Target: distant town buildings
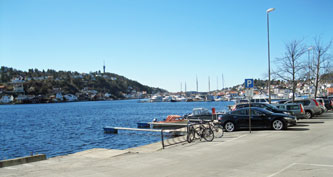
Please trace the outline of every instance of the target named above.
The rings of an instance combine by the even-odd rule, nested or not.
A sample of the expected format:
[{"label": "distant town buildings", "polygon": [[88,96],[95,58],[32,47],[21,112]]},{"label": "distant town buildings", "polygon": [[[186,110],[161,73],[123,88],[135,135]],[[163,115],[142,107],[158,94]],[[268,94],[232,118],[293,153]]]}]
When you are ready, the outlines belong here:
[{"label": "distant town buildings", "polygon": [[[175,102],[182,101],[227,101],[245,98],[245,92],[243,84],[229,88],[225,88],[218,90],[206,92],[190,91],[185,90],[177,93],[169,93],[161,89],[151,88],[144,86],[138,87],[139,83],[127,79],[121,76],[115,74],[105,73],[105,63],[103,66],[103,73],[99,72],[82,73],[72,72],[58,72],[54,71],[42,72],[36,69],[22,75],[16,75],[12,78],[8,77],[5,83],[0,83],[0,104],[23,103],[48,103],[57,102],[80,101],[112,100],[115,99],[141,99],[146,98],[155,102],[166,101]],[[280,84],[272,84],[272,98],[281,99],[288,99],[292,97],[292,86],[286,82],[277,82]],[[298,82],[295,97],[302,96],[314,97],[315,87],[304,82]],[[333,95],[333,83],[321,83],[317,96],[322,97]],[[267,87],[264,81],[260,81],[262,86],[255,86],[253,93],[257,96],[267,96]],[[3,71],[7,71],[6,67]],[[51,73],[57,73],[52,75]]]}]

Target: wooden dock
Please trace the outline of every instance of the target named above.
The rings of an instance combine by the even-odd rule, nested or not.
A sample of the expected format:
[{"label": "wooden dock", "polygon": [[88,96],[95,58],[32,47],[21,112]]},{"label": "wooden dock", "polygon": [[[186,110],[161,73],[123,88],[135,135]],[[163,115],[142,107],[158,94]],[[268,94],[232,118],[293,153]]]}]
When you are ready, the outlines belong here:
[{"label": "wooden dock", "polygon": [[136,128],[118,127],[113,127],[107,126],[103,128],[105,133],[110,133],[117,134],[118,132],[118,130],[133,131],[138,131],[155,132],[160,132],[161,136],[161,140],[162,148],[164,149],[165,146],[164,141],[164,133],[169,133],[173,136],[182,136],[187,134],[187,127],[185,127],[177,129],[160,129],[142,128]]},{"label": "wooden dock", "polygon": [[157,122],[148,122],[148,123],[152,128],[167,129],[178,129],[184,127],[185,127],[189,124],[185,123],[173,123]]},{"label": "wooden dock", "polygon": [[107,126],[103,128],[105,133],[112,133],[117,134],[118,132],[118,130],[135,131],[139,131],[154,132],[167,133],[171,133],[176,136],[178,135],[182,135],[182,134],[186,133],[187,129],[188,128],[172,129],[160,129],[142,128],[137,128],[119,127],[113,127]]}]

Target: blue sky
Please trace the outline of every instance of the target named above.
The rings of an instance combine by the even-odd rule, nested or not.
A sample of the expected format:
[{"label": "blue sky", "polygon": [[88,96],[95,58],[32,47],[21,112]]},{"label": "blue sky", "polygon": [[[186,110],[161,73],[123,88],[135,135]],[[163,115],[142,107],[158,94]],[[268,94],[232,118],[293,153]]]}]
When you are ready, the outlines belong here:
[{"label": "blue sky", "polygon": [[[270,13],[270,33],[271,55],[272,61],[284,54],[285,43],[297,39],[303,39],[306,44],[310,45],[315,36],[320,36],[325,41],[333,38],[333,1],[327,0],[267,0],[257,1],[237,0],[233,1],[219,0],[88,0],[0,0],[0,65],[27,71],[31,68],[86,72],[102,70],[104,60],[106,65],[106,71],[118,74],[146,85],[163,88],[172,91],[179,91],[182,83],[183,89],[186,81],[187,90],[196,90],[195,80],[197,75],[199,82],[199,91],[208,91],[208,78],[210,76],[211,90],[221,89],[221,75],[224,74],[225,88],[243,83],[245,78],[259,78],[264,79],[267,72],[267,38],[266,9],[273,7],[277,9]],[[274,68],[273,61],[270,66]]]}]

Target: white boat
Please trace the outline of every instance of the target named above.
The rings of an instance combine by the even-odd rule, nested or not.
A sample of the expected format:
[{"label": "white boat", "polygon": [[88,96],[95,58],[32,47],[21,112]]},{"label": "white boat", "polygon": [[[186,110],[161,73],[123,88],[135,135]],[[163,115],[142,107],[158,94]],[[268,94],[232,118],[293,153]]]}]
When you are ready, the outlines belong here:
[{"label": "white boat", "polygon": [[71,94],[68,94],[64,95],[65,100],[69,102],[77,101],[78,99],[75,95]]},{"label": "white boat", "polygon": [[163,97],[162,101],[165,102],[171,102],[172,98],[172,96],[166,96],[164,97]]},{"label": "white boat", "polygon": [[154,95],[150,100],[150,102],[162,102],[163,100],[162,96],[156,95]]},{"label": "white boat", "polygon": [[0,102],[1,103],[7,104],[13,102],[14,98],[11,94],[11,96],[5,95],[1,97]]},{"label": "white boat", "polygon": [[187,100],[188,99],[180,95],[177,96],[174,97],[174,98],[176,102],[186,102]]}]

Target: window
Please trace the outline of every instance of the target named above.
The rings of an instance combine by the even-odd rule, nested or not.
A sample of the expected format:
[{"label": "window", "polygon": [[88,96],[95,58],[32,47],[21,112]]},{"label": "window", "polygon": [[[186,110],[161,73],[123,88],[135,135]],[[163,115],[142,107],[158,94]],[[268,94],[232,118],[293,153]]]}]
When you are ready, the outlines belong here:
[{"label": "window", "polygon": [[193,115],[200,115],[201,113],[201,111],[199,110],[194,110],[193,113]]},{"label": "window", "polygon": [[248,107],[248,104],[241,104],[236,106],[238,109]]},{"label": "window", "polygon": [[305,106],[306,106],[310,104],[310,100],[305,100],[304,103],[301,103]]},{"label": "window", "polygon": [[287,108],[287,110],[296,110],[300,109],[299,106],[300,105],[288,105]]},{"label": "window", "polygon": [[248,115],[248,110],[247,109],[243,109],[241,110],[237,110],[232,113],[234,115]]},{"label": "window", "polygon": [[258,104],[257,107],[264,108],[265,108],[267,107],[263,104]]},{"label": "window", "polygon": [[263,113],[257,110],[252,110],[251,108],[251,114],[254,116],[261,116]]},{"label": "window", "polygon": [[[310,104],[310,100],[301,100],[299,101],[295,101],[295,103],[299,103],[304,105],[302,106],[308,106]],[[291,103],[292,103],[292,102],[291,101]]]}]

